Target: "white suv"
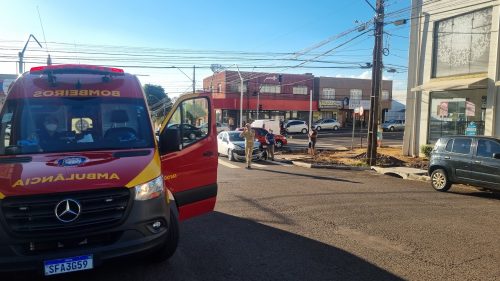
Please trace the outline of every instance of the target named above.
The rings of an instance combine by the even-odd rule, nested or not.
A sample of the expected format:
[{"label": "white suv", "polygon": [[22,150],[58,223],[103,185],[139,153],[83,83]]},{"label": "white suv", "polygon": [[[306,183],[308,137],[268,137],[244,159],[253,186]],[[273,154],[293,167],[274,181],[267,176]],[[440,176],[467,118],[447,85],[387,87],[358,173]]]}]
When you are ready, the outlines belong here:
[{"label": "white suv", "polygon": [[286,130],[287,133],[301,133],[306,134],[308,131],[308,126],[306,122],[305,121],[297,120],[289,120],[284,126]]}]

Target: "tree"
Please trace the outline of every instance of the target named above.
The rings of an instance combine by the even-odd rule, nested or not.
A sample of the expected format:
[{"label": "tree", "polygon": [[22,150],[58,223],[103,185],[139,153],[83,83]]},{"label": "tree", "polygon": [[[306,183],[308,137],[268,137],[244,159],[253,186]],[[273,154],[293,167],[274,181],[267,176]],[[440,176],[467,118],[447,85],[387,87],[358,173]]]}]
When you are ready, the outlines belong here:
[{"label": "tree", "polygon": [[152,118],[156,121],[157,120],[161,120],[170,110],[172,106],[172,102],[168,95],[162,86],[150,84],[144,84],[144,90],[149,108],[152,114]]}]

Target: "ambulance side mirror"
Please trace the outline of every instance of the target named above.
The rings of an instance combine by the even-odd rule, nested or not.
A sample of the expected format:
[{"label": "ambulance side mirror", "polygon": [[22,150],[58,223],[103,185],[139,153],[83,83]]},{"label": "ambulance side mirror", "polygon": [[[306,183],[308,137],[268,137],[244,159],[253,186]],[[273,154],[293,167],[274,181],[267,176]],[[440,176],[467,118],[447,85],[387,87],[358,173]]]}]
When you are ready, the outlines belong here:
[{"label": "ambulance side mirror", "polygon": [[181,138],[180,129],[178,128],[165,128],[161,133],[159,137],[159,150],[161,155],[163,155],[171,152],[180,151],[182,147],[181,146]]}]

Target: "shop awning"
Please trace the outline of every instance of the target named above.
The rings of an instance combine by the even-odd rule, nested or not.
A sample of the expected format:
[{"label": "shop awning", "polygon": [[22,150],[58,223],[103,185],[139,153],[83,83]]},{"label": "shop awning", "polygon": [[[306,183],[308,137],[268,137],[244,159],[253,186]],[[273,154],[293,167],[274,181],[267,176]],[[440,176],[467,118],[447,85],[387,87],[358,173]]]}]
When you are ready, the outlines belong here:
[{"label": "shop awning", "polygon": [[467,78],[447,80],[433,80],[411,89],[411,91],[440,91],[455,90],[470,89],[487,88],[487,82],[488,78],[484,77],[476,77],[474,78]]}]

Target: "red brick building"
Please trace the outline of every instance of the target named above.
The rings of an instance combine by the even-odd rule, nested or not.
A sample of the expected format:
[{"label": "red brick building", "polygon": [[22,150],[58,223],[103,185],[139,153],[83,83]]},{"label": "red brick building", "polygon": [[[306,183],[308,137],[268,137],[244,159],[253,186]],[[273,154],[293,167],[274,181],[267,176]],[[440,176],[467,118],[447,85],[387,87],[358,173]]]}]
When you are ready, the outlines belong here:
[{"label": "red brick building", "polygon": [[[273,73],[241,72],[244,81],[243,90],[243,122],[249,120],[275,118],[282,120],[291,119],[298,119],[307,120],[309,115],[310,105],[310,95],[313,89],[314,81],[314,76],[311,74],[281,74]],[[234,126],[239,125],[240,105],[240,77],[237,71],[223,71],[208,77],[203,80],[203,86],[204,90],[211,92],[213,96],[216,113],[216,120]],[[312,106],[312,111],[318,111],[318,106],[317,99],[313,99]]]}]

